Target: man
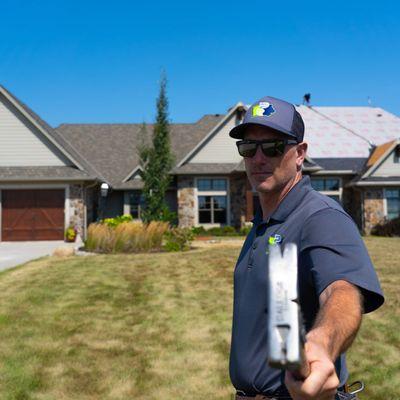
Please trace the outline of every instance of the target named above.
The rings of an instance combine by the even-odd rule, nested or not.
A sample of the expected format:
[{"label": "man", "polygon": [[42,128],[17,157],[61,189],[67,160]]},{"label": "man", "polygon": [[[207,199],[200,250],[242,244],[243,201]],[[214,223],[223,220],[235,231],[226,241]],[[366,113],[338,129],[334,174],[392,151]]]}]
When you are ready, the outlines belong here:
[{"label": "man", "polygon": [[[307,144],[303,141],[304,124],[300,115],[292,104],[270,97],[265,97],[249,108],[242,123],[230,131],[230,136],[241,140],[237,143],[238,151],[244,158],[247,176],[253,188],[259,193],[260,207],[253,221],[253,226],[242,248],[234,273],[234,305],[230,362],[230,374],[232,382],[237,391],[236,400],[277,398],[300,400],[316,400],[350,399],[355,397],[343,391],[348,377],[344,353],[351,344],[360,326],[362,313],[370,312],[379,307],[384,301],[378,280],[364,244],[354,223],[337,202],[313,190],[308,176],[302,177],[302,165],[306,156]],[[305,358],[310,370],[309,376],[303,380],[298,380],[290,373],[271,368],[267,364],[267,279],[268,257],[266,251],[272,238],[279,246],[291,242],[297,243],[298,259],[299,299],[306,329]]]}]

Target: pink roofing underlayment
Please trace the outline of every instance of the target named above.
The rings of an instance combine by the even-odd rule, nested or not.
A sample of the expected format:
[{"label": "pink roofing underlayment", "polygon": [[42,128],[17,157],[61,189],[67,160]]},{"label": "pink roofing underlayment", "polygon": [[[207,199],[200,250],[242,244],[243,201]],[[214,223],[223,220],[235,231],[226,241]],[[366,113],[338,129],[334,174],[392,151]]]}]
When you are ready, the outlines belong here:
[{"label": "pink roofing underlayment", "polygon": [[305,135],[304,139],[309,145],[308,153],[311,158],[345,158],[368,157],[370,153],[370,146],[368,141],[376,145],[379,145],[394,139],[400,138],[400,118],[380,108],[368,107],[310,107],[301,105],[296,107],[303,118],[305,123]]}]

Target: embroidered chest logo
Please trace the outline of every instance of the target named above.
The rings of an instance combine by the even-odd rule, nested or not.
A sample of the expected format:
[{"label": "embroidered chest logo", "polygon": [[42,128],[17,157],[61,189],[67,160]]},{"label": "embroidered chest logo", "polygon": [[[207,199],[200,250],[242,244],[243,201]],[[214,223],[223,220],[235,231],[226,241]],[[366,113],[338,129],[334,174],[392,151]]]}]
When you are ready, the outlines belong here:
[{"label": "embroidered chest logo", "polygon": [[[283,237],[279,234],[273,234],[275,235],[271,235],[268,239],[268,244],[271,245],[277,245],[281,243],[283,239]],[[269,252],[269,248],[266,249],[266,253],[268,256]]]},{"label": "embroidered chest logo", "polygon": [[281,243],[283,239],[281,235],[277,234],[273,234],[275,235],[269,237],[268,242],[271,245],[279,244]]}]

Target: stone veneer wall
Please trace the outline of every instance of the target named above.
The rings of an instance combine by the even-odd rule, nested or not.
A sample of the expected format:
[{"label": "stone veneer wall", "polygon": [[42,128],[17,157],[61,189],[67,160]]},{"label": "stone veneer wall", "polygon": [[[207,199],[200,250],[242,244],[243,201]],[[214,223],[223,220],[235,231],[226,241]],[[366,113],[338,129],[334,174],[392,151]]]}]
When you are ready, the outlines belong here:
[{"label": "stone veneer wall", "polygon": [[195,213],[195,195],[194,178],[190,176],[178,176],[178,183],[177,181],[178,191],[177,195],[178,199],[178,213],[179,227],[191,227],[195,225],[196,216]]},{"label": "stone veneer wall", "polygon": [[342,177],[342,185],[343,189],[342,196],[342,205],[345,211],[350,215],[357,225],[360,231],[362,228],[362,211],[361,194],[359,190],[352,187],[346,187],[349,182],[354,178],[354,174],[349,176]]},{"label": "stone veneer wall", "polygon": [[84,199],[84,193],[83,188],[81,184],[71,184],[69,187],[69,225],[76,227],[79,234],[83,239],[84,236],[84,208],[85,204]]},{"label": "stone veneer wall", "polygon": [[241,228],[245,225],[246,215],[246,190],[247,178],[245,174],[235,174],[230,177],[230,203],[231,221],[231,225],[237,228]]},{"label": "stone veneer wall", "polygon": [[384,212],[384,203],[383,188],[367,188],[364,192],[364,231],[366,234],[370,234],[373,227],[377,224],[383,221],[385,217]]}]

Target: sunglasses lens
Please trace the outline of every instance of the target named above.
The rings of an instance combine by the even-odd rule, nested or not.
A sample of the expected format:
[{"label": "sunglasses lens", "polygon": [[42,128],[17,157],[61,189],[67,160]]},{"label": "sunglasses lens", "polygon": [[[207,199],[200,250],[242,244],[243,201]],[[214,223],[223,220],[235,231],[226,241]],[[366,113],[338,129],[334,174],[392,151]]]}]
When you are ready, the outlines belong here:
[{"label": "sunglasses lens", "polygon": [[239,153],[242,157],[252,157],[256,154],[257,144],[255,143],[242,143],[238,145],[238,149]]},{"label": "sunglasses lens", "polygon": [[277,151],[276,146],[276,142],[272,142],[274,143],[264,143],[261,145],[262,147],[263,154],[268,157],[274,157],[279,154]]},{"label": "sunglasses lens", "polygon": [[247,142],[238,144],[238,148],[239,154],[243,157],[247,157],[252,158],[256,153],[258,144],[260,143],[262,150],[263,154],[267,157],[273,157],[280,156],[284,153],[285,147],[285,141],[277,140],[272,142],[266,142],[262,143],[258,142]]}]

